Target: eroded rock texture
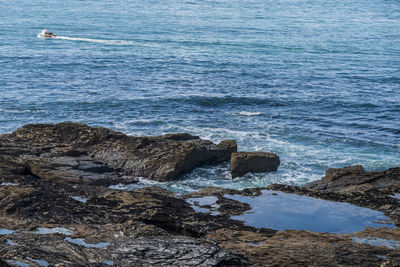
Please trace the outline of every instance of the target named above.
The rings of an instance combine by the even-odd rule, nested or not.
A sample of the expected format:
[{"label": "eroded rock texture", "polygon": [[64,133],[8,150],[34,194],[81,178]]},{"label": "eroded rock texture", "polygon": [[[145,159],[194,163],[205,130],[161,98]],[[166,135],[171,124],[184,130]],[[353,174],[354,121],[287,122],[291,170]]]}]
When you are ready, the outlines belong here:
[{"label": "eroded rock texture", "polygon": [[56,125],[44,124],[26,125],[13,133],[0,136],[0,166],[6,169],[14,168],[13,172],[30,172],[37,176],[48,179],[65,179],[71,181],[79,179],[87,182],[99,184],[105,183],[132,182],[137,177],[143,177],[159,181],[167,181],[176,179],[180,175],[192,170],[196,167],[205,164],[216,164],[229,160],[231,153],[237,151],[237,146],[235,140],[226,140],[217,145],[207,140],[203,140],[198,137],[184,133],[153,137],[138,137],[130,136],[101,127],[90,127],[84,124],[76,123],[61,123]]},{"label": "eroded rock texture", "polygon": [[355,191],[363,192],[374,189],[377,190],[394,190],[400,188],[400,168],[394,168],[378,172],[368,172],[364,171],[363,167],[359,165],[355,166],[351,166],[337,169],[333,168],[326,170],[326,174],[322,179],[309,184],[306,187],[310,189],[319,190],[324,190],[332,192],[357,192]]},{"label": "eroded rock texture", "polygon": [[232,178],[238,177],[243,175],[249,172],[256,173],[276,171],[279,165],[280,165],[280,161],[279,156],[273,153],[263,152],[238,152],[236,153],[232,153],[230,162]]}]

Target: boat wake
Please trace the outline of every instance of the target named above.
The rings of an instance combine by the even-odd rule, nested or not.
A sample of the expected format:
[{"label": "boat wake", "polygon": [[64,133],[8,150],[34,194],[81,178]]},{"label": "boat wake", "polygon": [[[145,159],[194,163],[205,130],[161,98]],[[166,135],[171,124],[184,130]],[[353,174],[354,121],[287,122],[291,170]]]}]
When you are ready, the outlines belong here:
[{"label": "boat wake", "polygon": [[107,44],[112,45],[133,45],[137,43],[132,41],[116,40],[112,40],[98,39],[86,38],[70,37],[62,36],[58,36],[53,39],[59,39],[66,40],[77,41],[90,42]]},{"label": "boat wake", "polygon": [[118,40],[95,39],[91,38],[68,37],[66,36],[57,36],[45,30],[44,30],[37,34],[37,38],[44,39],[58,39],[74,41],[90,42],[107,44],[110,45],[134,45],[138,43],[132,41]]}]

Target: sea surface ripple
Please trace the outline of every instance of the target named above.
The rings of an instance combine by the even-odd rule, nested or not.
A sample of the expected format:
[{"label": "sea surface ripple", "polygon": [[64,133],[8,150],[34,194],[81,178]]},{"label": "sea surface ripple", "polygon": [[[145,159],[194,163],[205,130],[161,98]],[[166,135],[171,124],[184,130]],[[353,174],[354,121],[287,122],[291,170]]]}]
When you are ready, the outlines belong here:
[{"label": "sea surface ripple", "polygon": [[[280,155],[282,163],[277,173],[249,175],[232,181],[228,177],[228,163],[213,167],[205,166],[185,175],[180,181],[158,185],[180,192],[191,191],[210,185],[238,188],[265,186],[273,182],[301,184],[320,178],[328,167],[340,167],[361,163],[368,171],[400,166],[400,0],[362,0],[346,1],[306,0],[242,1],[230,0],[112,1],[76,0],[56,1],[0,0],[0,133],[10,132],[27,123],[79,121],[95,126],[100,125],[135,135],[154,135],[185,131],[217,142],[223,139],[236,139],[241,151],[271,151]],[[36,35],[45,27],[61,38],[41,40]],[[155,184],[143,179],[140,185]]]}]

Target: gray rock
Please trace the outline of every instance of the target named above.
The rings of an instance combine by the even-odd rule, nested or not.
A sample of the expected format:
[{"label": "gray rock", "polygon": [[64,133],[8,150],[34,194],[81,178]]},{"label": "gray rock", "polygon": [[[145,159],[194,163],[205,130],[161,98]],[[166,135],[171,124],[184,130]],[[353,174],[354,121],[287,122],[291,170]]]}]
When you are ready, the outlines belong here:
[{"label": "gray rock", "polygon": [[236,153],[232,153],[231,158],[231,172],[232,178],[238,177],[243,175],[249,172],[255,173],[276,171],[279,165],[280,165],[280,161],[279,156],[273,153],[261,152],[240,152]]},{"label": "gray rock", "polygon": [[[231,153],[237,151],[237,146],[234,140],[223,141],[218,145],[208,140],[204,140],[186,133],[170,134],[152,137],[135,137],[101,127],[90,127],[81,123],[61,123],[57,124],[42,124],[26,125],[13,133],[0,136],[0,166],[7,165],[9,161],[17,162],[20,155],[42,158],[41,165],[50,163],[52,167],[44,168],[51,170],[56,166],[66,166],[86,172],[95,173],[101,173],[114,171],[127,176],[142,177],[159,181],[167,181],[176,179],[180,175],[190,171],[196,167],[205,164],[216,164],[229,160]],[[89,162],[76,168],[78,158],[83,156],[89,157]],[[20,167],[14,164],[17,172],[25,169]],[[32,164],[28,164],[33,171]]]},{"label": "gray rock", "polygon": [[155,266],[248,266],[247,262],[242,256],[220,248],[215,245],[207,245],[192,239],[181,237],[176,237],[169,239],[138,239],[127,242],[120,242],[123,244],[116,244],[109,248],[110,253],[120,264],[144,266],[142,265]]},{"label": "gray rock", "polygon": [[[87,239],[77,239],[65,238],[61,235],[45,235],[24,234],[15,238],[19,241],[8,248],[0,248],[0,252],[4,252],[6,258],[13,257],[17,258],[19,262],[32,266],[41,266],[33,263],[40,261],[49,265],[57,264],[57,266],[106,266],[105,262],[112,262],[114,266],[229,266],[249,266],[248,261],[241,255],[219,247],[215,244],[209,243],[203,243],[199,241],[188,237],[180,236],[169,238],[134,238],[126,237],[109,239],[108,242],[95,241],[95,244],[89,244]],[[71,240],[81,240],[84,242],[71,242]],[[96,247],[96,243],[105,245]],[[7,261],[16,262],[14,258]]]}]

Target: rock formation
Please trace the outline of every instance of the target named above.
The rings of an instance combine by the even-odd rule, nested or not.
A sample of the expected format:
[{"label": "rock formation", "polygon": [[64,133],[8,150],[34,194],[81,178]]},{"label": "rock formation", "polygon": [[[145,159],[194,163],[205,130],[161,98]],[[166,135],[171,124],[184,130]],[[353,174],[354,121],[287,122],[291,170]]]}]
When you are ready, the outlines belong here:
[{"label": "rock formation", "polygon": [[230,162],[232,178],[238,177],[243,175],[249,172],[255,173],[276,171],[280,164],[280,160],[278,156],[274,153],[260,152],[240,152],[236,153],[232,153]]},{"label": "rock formation", "polygon": [[226,140],[217,145],[207,140],[203,140],[198,137],[184,133],[153,137],[138,137],[130,136],[101,127],[93,128],[81,123],[61,123],[56,125],[45,124],[27,125],[10,134],[0,135],[0,165],[10,165],[6,162],[14,162],[15,168],[20,168],[21,172],[28,171],[37,176],[50,179],[64,179],[72,181],[77,178],[90,183],[108,183],[131,182],[137,177],[143,177],[159,181],[167,181],[176,179],[180,175],[186,173],[203,164],[216,164],[229,160],[231,153],[237,151],[237,146],[235,140]]},{"label": "rock formation", "polygon": [[332,192],[349,191],[357,191],[364,192],[373,189],[380,190],[378,189],[400,188],[400,168],[394,168],[379,172],[365,172],[362,166],[356,165],[358,166],[351,166],[337,169],[333,168],[327,169],[324,177],[320,180],[311,183],[306,186],[307,188],[315,190],[324,190]]},{"label": "rock formation", "polygon": [[[400,261],[400,248],[355,242],[356,238],[388,240],[393,243],[400,242],[400,228],[367,228],[363,231],[346,235],[289,230],[279,231],[272,229],[250,227],[231,217],[243,214],[251,209],[249,205],[228,197],[226,195],[259,196],[262,190],[270,189],[329,200],[346,202],[384,212],[396,225],[400,225],[400,201],[392,194],[400,192],[400,167],[380,172],[366,172],[360,167],[329,170],[323,179],[303,187],[276,184],[265,188],[238,190],[208,187],[193,193],[180,196],[159,187],[149,187],[128,191],[114,190],[107,185],[119,182],[130,182],[140,172],[158,179],[168,179],[200,164],[216,163],[227,159],[236,149],[236,142],[226,141],[216,145],[187,134],[175,134],[158,137],[132,137],[100,127],[94,128],[81,124],[64,123],[55,125],[28,125],[11,134],[0,135],[0,266],[128,266],[305,266],[397,266]],[[158,156],[163,164],[174,162],[174,167],[154,166]],[[152,168],[148,170],[135,170],[141,162]]]}]

